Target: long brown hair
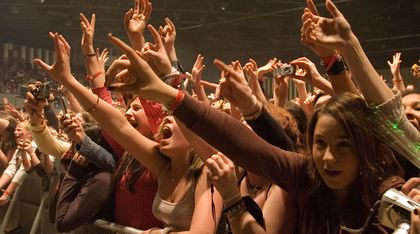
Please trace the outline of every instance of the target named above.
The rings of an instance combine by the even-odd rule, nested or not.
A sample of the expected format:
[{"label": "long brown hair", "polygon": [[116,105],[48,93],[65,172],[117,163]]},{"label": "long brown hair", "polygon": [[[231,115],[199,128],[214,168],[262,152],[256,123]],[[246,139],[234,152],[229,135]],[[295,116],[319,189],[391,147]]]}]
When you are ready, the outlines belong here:
[{"label": "long brown hair", "polygon": [[[383,142],[378,139],[373,133],[371,129],[375,128],[368,119],[370,111],[368,106],[365,101],[361,97],[354,94],[347,93],[335,96],[328,100],[323,107],[316,110],[309,122],[307,136],[308,152],[312,153],[313,139],[314,130],[320,117],[324,115],[329,115],[337,120],[349,136],[355,154],[359,161],[359,174],[350,186],[348,198],[345,204],[346,208],[353,209],[358,206],[363,212],[359,215],[364,218],[369,209],[379,198],[379,193],[382,182],[392,176],[401,175],[401,170],[398,163],[395,158],[392,150]],[[308,171],[312,184],[309,194],[311,205],[314,209],[313,218],[318,219],[322,217],[333,222],[341,222],[337,213],[328,209],[337,209],[337,205],[329,199],[335,200],[332,189],[328,188],[322,179],[314,164],[312,158],[309,163]]]}]

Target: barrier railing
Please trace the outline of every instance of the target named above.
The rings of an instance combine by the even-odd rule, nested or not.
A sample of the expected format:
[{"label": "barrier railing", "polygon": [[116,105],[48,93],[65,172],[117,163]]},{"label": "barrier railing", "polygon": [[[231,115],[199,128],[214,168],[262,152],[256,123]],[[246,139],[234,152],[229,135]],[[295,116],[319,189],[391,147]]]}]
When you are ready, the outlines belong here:
[{"label": "barrier railing", "polygon": [[21,185],[18,185],[15,191],[12,196],[12,198],[1,225],[0,228],[0,233],[4,233],[6,226],[13,211],[13,209],[16,203],[17,199],[18,196],[20,191]]},{"label": "barrier railing", "polygon": [[95,221],[94,224],[95,225],[101,228],[112,231],[122,234],[138,234],[143,232],[144,231],[131,227],[129,227],[121,225],[111,222],[101,219],[99,219]]}]

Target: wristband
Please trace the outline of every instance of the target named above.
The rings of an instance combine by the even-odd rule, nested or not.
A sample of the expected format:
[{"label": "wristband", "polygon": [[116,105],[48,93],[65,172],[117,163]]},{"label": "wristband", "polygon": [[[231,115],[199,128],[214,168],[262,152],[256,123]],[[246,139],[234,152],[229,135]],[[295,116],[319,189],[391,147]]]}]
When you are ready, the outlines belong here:
[{"label": "wristband", "polygon": [[99,71],[97,72],[92,75],[88,75],[84,78],[89,81],[90,81],[95,79],[99,77],[102,73],[102,71]]},{"label": "wristband", "polygon": [[256,118],[260,115],[262,108],[262,103],[256,99],[255,95],[252,95],[253,103],[254,104],[250,107],[246,109],[242,109],[238,108],[245,120],[252,120]]},{"label": "wristband", "polygon": [[179,60],[173,60],[175,61],[171,61],[171,65],[175,68],[181,73],[184,74],[185,72],[185,71],[181,65]]},{"label": "wristband", "polygon": [[177,108],[182,102],[184,98],[185,94],[180,90],[178,90],[177,96],[175,98],[169,105],[162,105],[162,107],[163,111],[168,113],[169,114],[173,114],[171,113],[177,109]]},{"label": "wristband", "polygon": [[347,67],[344,60],[340,55],[327,69],[326,67],[327,74],[331,76],[337,75],[341,73],[346,70],[347,70]]},{"label": "wristband", "polygon": [[172,230],[173,232],[173,228],[171,227],[166,227],[163,229],[161,229],[160,234],[167,234],[171,232]]}]

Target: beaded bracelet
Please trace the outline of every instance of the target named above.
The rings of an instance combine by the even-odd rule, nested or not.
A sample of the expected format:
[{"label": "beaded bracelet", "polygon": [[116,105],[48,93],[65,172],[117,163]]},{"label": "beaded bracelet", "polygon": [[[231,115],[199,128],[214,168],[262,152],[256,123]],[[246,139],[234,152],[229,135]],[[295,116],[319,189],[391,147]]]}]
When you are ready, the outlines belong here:
[{"label": "beaded bracelet", "polygon": [[89,113],[90,112],[94,110],[95,110],[99,103],[99,99],[100,99],[98,95],[97,98],[97,99],[95,104],[90,108],[86,110],[85,111]]}]

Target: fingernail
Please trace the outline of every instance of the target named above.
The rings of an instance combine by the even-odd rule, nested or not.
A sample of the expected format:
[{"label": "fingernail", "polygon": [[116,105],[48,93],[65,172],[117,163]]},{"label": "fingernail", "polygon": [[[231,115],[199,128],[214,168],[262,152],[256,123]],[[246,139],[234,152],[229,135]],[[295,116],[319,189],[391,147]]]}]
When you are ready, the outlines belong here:
[{"label": "fingernail", "polygon": [[418,209],[414,209],[414,211],[413,211],[415,215],[418,215],[419,213]]}]

